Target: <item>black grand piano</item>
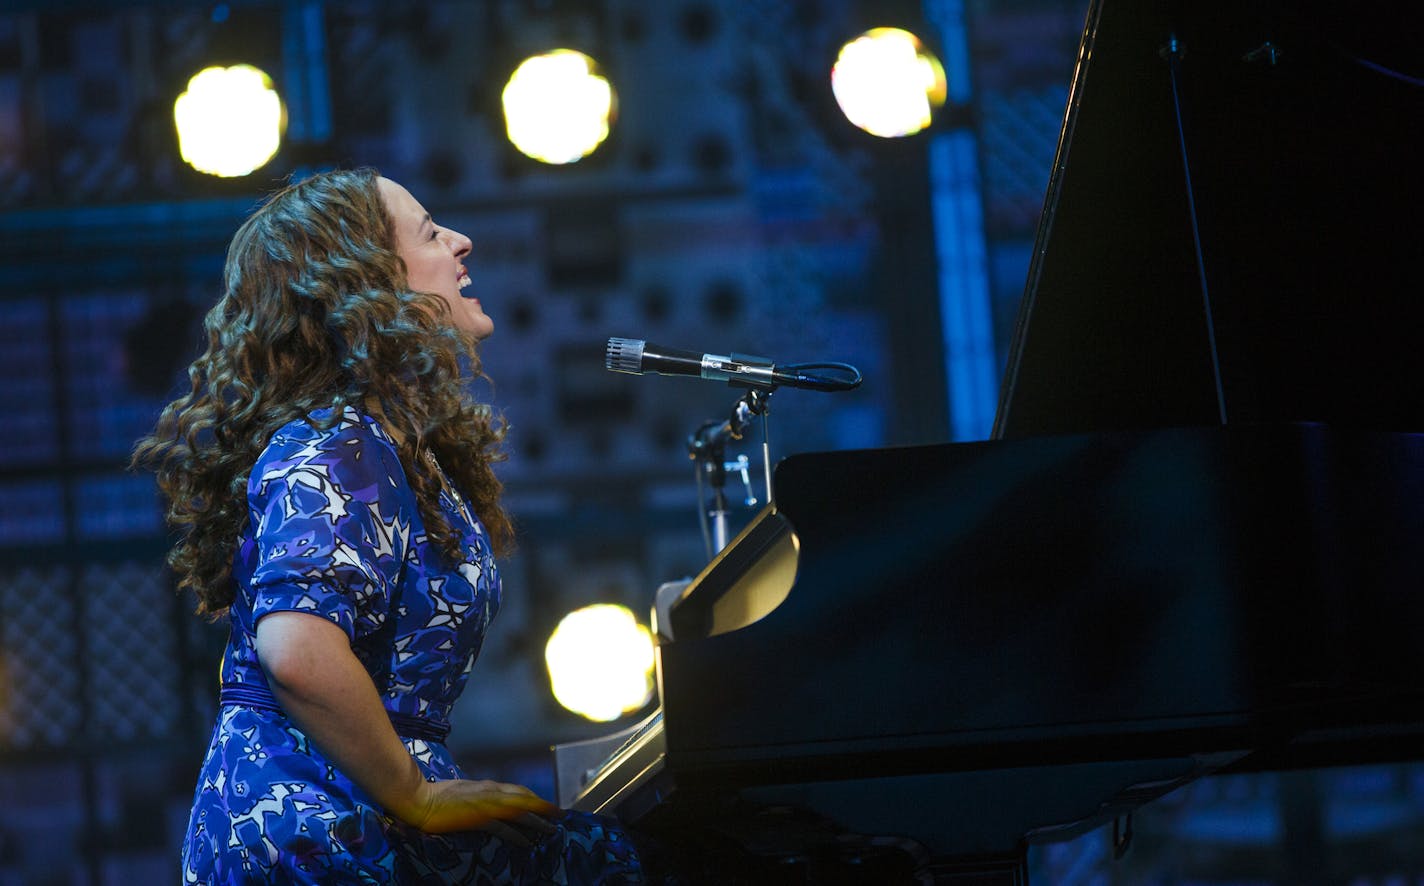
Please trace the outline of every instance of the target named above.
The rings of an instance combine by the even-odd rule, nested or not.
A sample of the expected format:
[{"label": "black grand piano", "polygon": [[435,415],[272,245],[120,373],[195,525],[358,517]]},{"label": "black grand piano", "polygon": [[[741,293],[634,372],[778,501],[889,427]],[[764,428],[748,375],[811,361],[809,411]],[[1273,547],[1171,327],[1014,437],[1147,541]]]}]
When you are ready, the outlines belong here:
[{"label": "black grand piano", "polygon": [[990,442],[794,455],[777,466],[770,505],[683,591],[662,618],[658,714],[618,737],[557,748],[561,803],[617,815],[688,863],[691,882],[892,882],[1023,883],[1027,842],[1075,837],[1199,776],[1223,772],[1424,757],[1424,288],[1421,283],[1421,27],[1418,5],[1094,0],[1088,19]]}]

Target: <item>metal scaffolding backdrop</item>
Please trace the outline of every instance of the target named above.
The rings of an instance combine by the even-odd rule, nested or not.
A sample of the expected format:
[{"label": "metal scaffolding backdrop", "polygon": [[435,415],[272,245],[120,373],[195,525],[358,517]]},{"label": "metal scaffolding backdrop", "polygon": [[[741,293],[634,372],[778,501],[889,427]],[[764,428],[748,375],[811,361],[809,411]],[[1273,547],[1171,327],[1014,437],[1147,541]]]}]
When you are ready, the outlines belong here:
[{"label": "metal scaffolding backdrop", "polygon": [[[521,529],[521,551],[505,568],[508,601],[456,716],[455,745],[472,770],[548,789],[547,744],[602,731],[556,708],[540,675],[542,643],[563,612],[596,599],[646,608],[658,583],[697,571],[702,557],[685,436],[731,402],[720,386],[614,377],[601,370],[603,340],[633,333],[673,345],[851,361],[867,371],[863,390],[834,398],[783,394],[773,420],[775,453],[947,440],[961,388],[945,377],[947,292],[979,293],[981,366],[1000,367],[1028,261],[1085,5],[1075,0],[712,2],[461,0],[399,5],[378,0],[202,3],[15,0],[0,11],[0,454],[0,883],[158,883],[173,877],[195,769],[214,713],[216,662],[225,629],[196,620],[161,566],[166,542],[151,478],[126,472],[127,452],[175,390],[198,345],[197,320],[216,295],[226,239],[259,197],[285,176],[333,164],[376,164],[475,241],[475,273],[500,330],[483,352],[494,402],[511,420],[508,501]],[[1421,874],[1417,842],[1424,777],[1398,769],[1352,780],[1219,782],[1165,806],[1141,867],[1111,869],[1098,840],[1056,848],[1036,862],[1051,882],[1087,882],[1107,869],[1129,879],[1201,845],[1267,870],[1286,843],[1262,828],[1243,851],[1211,813],[1271,821],[1274,809],[1323,811],[1339,798],[1388,812],[1365,845],[1400,847],[1394,872]],[[911,16],[931,37],[957,26],[973,85],[952,120],[913,146],[877,144],[839,119],[823,80],[838,43],[869,23],[870,11]],[[620,93],[620,120],[601,152],[569,169],[541,168],[511,151],[499,129],[498,87],[521,53],[570,41],[600,57]],[[267,69],[289,103],[288,141],[273,164],[249,179],[221,182],[193,173],[178,160],[170,123],[172,98],[203,64],[242,59]],[[936,241],[934,196],[973,202],[952,244]],[[980,238],[977,258],[945,257],[962,236]]]}]

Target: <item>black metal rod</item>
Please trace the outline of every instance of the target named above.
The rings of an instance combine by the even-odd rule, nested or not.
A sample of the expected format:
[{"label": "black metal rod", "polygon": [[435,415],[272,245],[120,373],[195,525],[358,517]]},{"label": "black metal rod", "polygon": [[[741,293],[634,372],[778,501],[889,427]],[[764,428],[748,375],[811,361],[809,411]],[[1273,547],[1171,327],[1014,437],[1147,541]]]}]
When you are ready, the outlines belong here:
[{"label": "black metal rod", "polygon": [[1161,53],[1168,63],[1175,118],[1183,164],[1186,196],[1201,295],[1203,303],[1210,356],[1214,379],[1220,425],[1228,425],[1227,410],[1211,300],[1206,272],[1185,133],[1182,116],[1179,76],[1182,47],[1174,34],[1168,40]]}]

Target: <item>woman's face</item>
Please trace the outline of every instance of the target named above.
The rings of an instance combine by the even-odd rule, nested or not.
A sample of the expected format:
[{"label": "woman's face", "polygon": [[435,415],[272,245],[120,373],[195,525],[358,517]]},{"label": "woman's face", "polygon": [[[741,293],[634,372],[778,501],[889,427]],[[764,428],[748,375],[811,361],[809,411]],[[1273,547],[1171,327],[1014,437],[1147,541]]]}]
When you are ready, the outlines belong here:
[{"label": "woman's face", "polygon": [[476,340],[484,339],[493,332],[494,323],[483,311],[478,299],[460,292],[472,283],[462,260],[471,250],[471,241],[462,234],[435,224],[423,206],[401,185],[383,177],[378,179],[378,188],[394,227],[397,252],[406,264],[409,284],[411,290],[436,294],[447,302],[455,327]]}]

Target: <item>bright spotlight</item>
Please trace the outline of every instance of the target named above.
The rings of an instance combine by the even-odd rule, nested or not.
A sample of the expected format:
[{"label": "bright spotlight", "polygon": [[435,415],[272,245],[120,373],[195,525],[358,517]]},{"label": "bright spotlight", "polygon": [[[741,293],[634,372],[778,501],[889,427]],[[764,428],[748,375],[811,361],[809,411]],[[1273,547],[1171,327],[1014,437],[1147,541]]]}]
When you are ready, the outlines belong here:
[{"label": "bright spotlight", "polygon": [[564,707],[591,720],[607,722],[643,707],[652,696],[653,644],[649,630],[638,623],[630,610],[623,606],[600,604],[579,609],[563,618],[546,644],[545,656],[554,696]]},{"label": "bright spotlight", "polygon": [[938,59],[926,50],[915,35],[897,28],[874,28],[843,46],[831,73],[832,90],[842,111],[852,124],[878,137],[896,137],[914,134],[929,126],[933,112],[944,103],[947,88],[945,74]]},{"label": "bright spotlight", "polygon": [[502,93],[502,101],[508,137],[517,149],[531,158],[552,164],[572,163],[591,153],[608,136],[615,105],[615,96],[609,81],[599,73],[596,63],[585,54],[572,50],[560,49],[526,59],[512,74]]},{"label": "bright spotlight", "polygon": [[269,76],[253,66],[243,64],[230,67],[209,67],[190,78],[187,89],[174,103],[174,116],[182,159],[197,170],[214,176],[229,177],[247,175],[270,160],[277,152],[285,125],[285,110]]}]

